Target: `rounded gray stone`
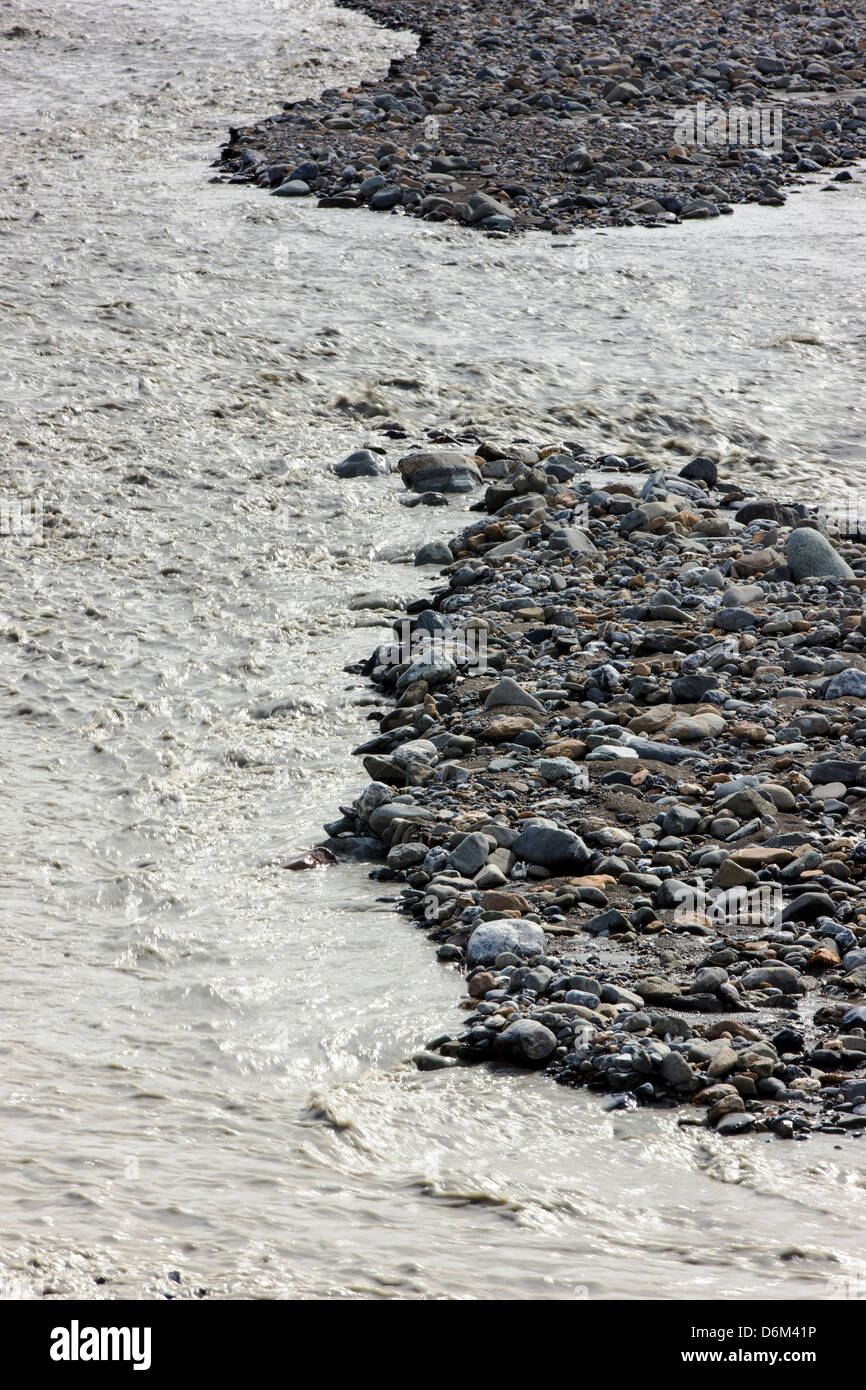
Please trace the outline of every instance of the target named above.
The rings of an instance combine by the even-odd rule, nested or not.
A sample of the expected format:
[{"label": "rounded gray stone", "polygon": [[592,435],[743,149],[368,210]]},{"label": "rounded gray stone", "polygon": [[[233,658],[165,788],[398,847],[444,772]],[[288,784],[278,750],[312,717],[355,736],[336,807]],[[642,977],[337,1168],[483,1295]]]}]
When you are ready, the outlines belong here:
[{"label": "rounded gray stone", "polygon": [[362,449],[354,452],[338,464],[334,470],[337,476],[344,479],[360,477],[382,476],[389,472],[386,460],[380,456],[373,454],[370,450]]},{"label": "rounded gray stone", "polygon": [[542,1024],[528,1019],[522,1019],[506,1027],[499,1035],[496,1041],[496,1050],[499,1055],[520,1065],[534,1066],[544,1062],[555,1050],[557,1046],[556,1036]]},{"label": "rounded gray stone", "polygon": [[449,857],[451,867],[460,873],[468,877],[474,877],[486,864],[490,852],[489,843],[486,835],[481,832],[474,832],[467,835],[451,853]]},{"label": "rounded gray stone", "polygon": [[853,571],[837,552],[827,537],[810,527],[799,527],[792,531],[786,546],[786,558],[795,581],[828,576],[846,580],[855,579]]},{"label": "rounded gray stone", "polygon": [[866,672],[852,667],[841,672],[832,679],[824,694],[824,698],[830,700],[841,698],[847,696],[861,697],[866,696]]},{"label": "rounded gray stone", "polygon": [[273,196],[290,197],[309,196],[311,193],[311,188],[305,181],[297,179],[290,179],[280,185],[272,191]]},{"label": "rounded gray stone", "polygon": [[451,563],[454,557],[448,544],[443,541],[431,541],[421,546],[414,556],[414,566],[433,565],[446,565]]},{"label": "rounded gray stone", "polygon": [[468,941],[466,956],[468,966],[494,964],[500,954],[509,953],[519,957],[527,957],[543,953],[545,946],[545,937],[542,927],[535,922],[504,918],[491,922],[482,923],[474,930]]},{"label": "rounded gray stone", "polygon": [[542,758],[535,764],[535,770],[545,781],[554,783],[569,780],[579,774],[580,768],[573,760],[567,757]]},{"label": "rounded gray stone", "polygon": [[513,845],[513,852],[516,858],[547,867],[560,867],[572,869],[577,873],[589,862],[591,855],[583,841],[573,832],[539,820],[527,823]]},{"label": "rounded gray stone", "polygon": [[759,989],[770,987],[779,989],[784,994],[801,993],[803,988],[798,971],[789,966],[779,965],[778,966],[758,967],[748,971],[739,981],[746,990]]}]

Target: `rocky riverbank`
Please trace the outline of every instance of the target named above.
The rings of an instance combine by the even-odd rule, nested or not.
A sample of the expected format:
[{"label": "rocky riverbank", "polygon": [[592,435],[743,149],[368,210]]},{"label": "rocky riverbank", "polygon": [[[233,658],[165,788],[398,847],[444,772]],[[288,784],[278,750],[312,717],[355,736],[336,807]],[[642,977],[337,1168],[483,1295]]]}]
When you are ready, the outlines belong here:
[{"label": "rocky riverbank", "polygon": [[232,132],[216,164],[229,182],[253,182],[281,197],[314,197],[324,206],[400,212],[432,221],[456,221],[491,233],[666,223],[730,213],[738,202],[783,205],[786,187],[827,172],[829,192],[851,176],[847,166],[866,154],[866,25],[860,8],[844,3],[830,11],[809,2],[733,4],[721,11],[698,0],[663,8],[630,0],[554,0],[517,6],[498,0],[412,0],[338,0],[389,27],[412,30],[420,37],[416,53],[392,62],[387,76],[346,89],[328,88],[316,99],[285,102],[281,113]]},{"label": "rocky riverbank", "polygon": [[[725,1135],[767,1130],[782,1138],[805,1138],[812,1130],[857,1136],[866,1126],[866,669],[866,547],[845,516],[825,516],[794,500],[753,495],[721,478],[711,458],[695,458],[676,474],[653,470],[645,458],[588,455],[574,440],[543,448],[434,432],[396,461],[411,505],[447,503],[449,493],[478,492],[477,519],[450,542],[425,545],[415,562],[441,566],[442,584],[394,620],[395,635],[358,668],[383,696],[378,734],[357,750],[372,783],[326,830],[332,853],[380,861],[373,878],[401,884],[399,905],[436,944],[439,961],[466,975],[465,1017],[417,1055],[420,1069],[486,1062],[544,1068],[558,1083],[604,1091],[607,1106],[681,1105],[680,1124],[709,1125]],[[339,476],[379,475],[391,465],[378,445],[337,466]]]}]

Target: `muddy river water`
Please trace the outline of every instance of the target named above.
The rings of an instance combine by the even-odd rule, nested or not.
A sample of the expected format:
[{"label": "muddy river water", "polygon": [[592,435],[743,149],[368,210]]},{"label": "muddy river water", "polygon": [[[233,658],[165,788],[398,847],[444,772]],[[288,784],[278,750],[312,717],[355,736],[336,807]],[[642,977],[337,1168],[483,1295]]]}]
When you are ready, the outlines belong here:
[{"label": "muddy river water", "polygon": [[[8,506],[42,499],[44,539],[0,536],[0,862],[3,932],[0,972],[0,1287],[6,1297],[319,1296],[374,1298],[837,1297],[866,1290],[866,1191],[862,1143],[822,1136],[803,1144],[680,1131],[669,1112],[613,1112],[535,1076],[497,1076],[480,1069],[418,1074],[403,1059],[451,1021],[460,988],[413,927],[382,904],[361,866],[292,875],[280,863],[312,842],[364,779],[349,750],[369,733],[364,686],[341,669],[373,646],[376,612],[350,605],[368,590],[398,599],[424,590],[410,557],[422,539],[455,530],[455,509],[401,509],[396,479],[338,482],[330,465],[375,436],[376,420],[471,425],[500,437],[562,438],[681,461],[702,449],[720,450],[728,472],[811,495],[857,489],[864,469],[864,182],[798,191],[785,210],[750,208],[708,224],[502,241],[393,216],[320,210],[249,187],[211,185],[208,166],[227,130],[296,97],[379,70],[413,41],[324,2],[93,0],[20,5],[0,4],[0,103],[7,179],[0,212],[0,489]],[[279,718],[255,717],[277,699]]]}]

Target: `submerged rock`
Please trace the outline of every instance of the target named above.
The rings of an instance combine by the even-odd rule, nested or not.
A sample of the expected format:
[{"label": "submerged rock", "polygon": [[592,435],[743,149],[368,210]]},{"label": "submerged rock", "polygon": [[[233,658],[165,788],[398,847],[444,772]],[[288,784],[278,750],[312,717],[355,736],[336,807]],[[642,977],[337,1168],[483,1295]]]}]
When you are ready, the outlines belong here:
[{"label": "submerged rock", "polygon": [[340,478],[347,479],[359,477],[367,477],[387,475],[389,471],[387,461],[380,455],[374,454],[371,450],[362,449],[354,452],[336,466],[334,471]]}]

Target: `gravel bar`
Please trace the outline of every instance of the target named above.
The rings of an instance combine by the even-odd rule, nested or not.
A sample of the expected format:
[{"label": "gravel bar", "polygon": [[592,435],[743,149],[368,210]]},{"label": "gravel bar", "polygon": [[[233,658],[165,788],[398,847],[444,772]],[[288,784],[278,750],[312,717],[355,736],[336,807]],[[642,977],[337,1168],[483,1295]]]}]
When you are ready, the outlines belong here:
[{"label": "gravel bar", "polygon": [[393,618],[394,635],[352,670],[379,691],[378,731],[356,751],[371,782],[329,825],[321,853],[376,862],[371,878],[400,885],[396,903],[435,944],[439,961],[465,978],[464,1016],[415,1055],[419,1069],[488,1063],[542,1069],[559,1084],[602,1091],[607,1107],[678,1106],[682,1125],[705,1125],[727,1135],[758,1131],[803,1140],[814,1130],[857,1137],[866,1126],[866,623],[866,541],[843,515],[822,514],[798,500],[752,493],[719,477],[715,460],[697,456],[674,474],[636,457],[593,456],[576,441],[537,447],[433,430],[391,462],[400,430],[383,427],[385,438],[336,465],[336,475],[376,479],[394,468],[405,483],[404,506],[447,505],[450,494],[476,493],[475,520],[448,544],[430,540],[415,558],[441,575],[436,588]]}]

